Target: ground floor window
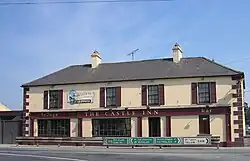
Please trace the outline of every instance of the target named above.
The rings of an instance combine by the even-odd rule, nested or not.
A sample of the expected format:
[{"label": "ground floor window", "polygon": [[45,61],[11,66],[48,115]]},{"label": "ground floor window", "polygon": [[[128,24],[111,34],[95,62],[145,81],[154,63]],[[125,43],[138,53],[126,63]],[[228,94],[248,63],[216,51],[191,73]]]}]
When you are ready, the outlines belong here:
[{"label": "ground floor window", "polygon": [[39,119],[38,122],[38,136],[41,137],[70,137],[70,120],[68,119]]},{"label": "ground floor window", "polygon": [[131,135],[131,119],[129,118],[108,118],[110,119],[104,118],[106,119],[92,119],[92,135],[95,137],[130,137]]}]

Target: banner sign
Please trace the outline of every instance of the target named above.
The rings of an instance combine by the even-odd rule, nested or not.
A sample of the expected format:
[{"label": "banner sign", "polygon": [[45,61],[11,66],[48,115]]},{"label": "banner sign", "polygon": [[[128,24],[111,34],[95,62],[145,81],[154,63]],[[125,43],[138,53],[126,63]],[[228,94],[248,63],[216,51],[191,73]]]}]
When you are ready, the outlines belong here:
[{"label": "banner sign", "polygon": [[78,92],[78,91],[72,89],[69,93],[68,96],[68,103],[72,105],[77,104],[89,103],[93,103],[94,98],[95,94],[94,92],[88,91],[82,91]]}]

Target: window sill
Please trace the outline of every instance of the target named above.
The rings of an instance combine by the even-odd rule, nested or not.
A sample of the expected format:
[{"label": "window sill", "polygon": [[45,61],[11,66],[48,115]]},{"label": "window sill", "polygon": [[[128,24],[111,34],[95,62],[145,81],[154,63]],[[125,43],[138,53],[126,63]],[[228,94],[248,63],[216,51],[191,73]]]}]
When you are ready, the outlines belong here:
[{"label": "window sill", "polygon": [[149,105],[145,105],[148,106],[162,106],[159,104],[147,104]]},{"label": "window sill", "polygon": [[196,105],[211,105],[215,103],[196,103],[198,104],[193,104]]},{"label": "window sill", "polygon": [[105,108],[119,108],[119,106],[113,105],[104,107]]},{"label": "window sill", "polygon": [[59,110],[63,108],[61,108],[50,108],[47,110]]}]

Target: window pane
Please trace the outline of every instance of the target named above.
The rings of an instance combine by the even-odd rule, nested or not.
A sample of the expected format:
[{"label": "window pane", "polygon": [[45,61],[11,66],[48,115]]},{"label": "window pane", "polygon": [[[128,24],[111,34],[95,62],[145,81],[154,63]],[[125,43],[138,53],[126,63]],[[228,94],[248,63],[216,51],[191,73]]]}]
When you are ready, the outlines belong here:
[{"label": "window pane", "polygon": [[122,137],[130,137],[131,135],[131,119],[129,118],[117,118],[113,119],[92,119],[92,126],[93,136],[96,137],[103,137],[108,136],[117,137],[121,136]]},{"label": "window pane", "polygon": [[116,91],[115,93],[116,89],[115,87],[109,87],[107,88],[106,89],[106,105],[109,106],[116,105]]},{"label": "window pane", "polygon": [[198,85],[198,89],[199,103],[210,103],[210,84],[208,83],[199,83]]},{"label": "window pane", "polygon": [[152,85],[148,86],[148,104],[151,105],[158,105],[159,103],[159,92],[158,85]]},{"label": "window pane", "polygon": [[70,125],[70,120],[68,119],[41,119],[39,120],[38,121],[38,136],[45,137],[69,137],[70,135],[70,128],[69,123]]},{"label": "window pane", "polygon": [[59,91],[57,90],[51,90],[53,91],[49,91],[49,108],[59,108]]}]

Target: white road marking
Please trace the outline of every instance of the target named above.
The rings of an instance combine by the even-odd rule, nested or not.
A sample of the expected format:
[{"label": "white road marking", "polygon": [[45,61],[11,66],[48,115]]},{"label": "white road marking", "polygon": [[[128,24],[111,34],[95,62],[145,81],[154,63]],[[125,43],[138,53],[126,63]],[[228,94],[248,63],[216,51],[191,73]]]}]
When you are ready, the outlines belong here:
[{"label": "white road marking", "polygon": [[3,153],[0,153],[0,155],[11,156],[17,156],[30,157],[37,158],[52,159],[60,160],[75,161],[87,161],[89,160],[84,160],[80,159],[70,158],[56,157],[48,156],[34,155],[20,154]]}]

